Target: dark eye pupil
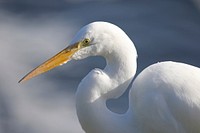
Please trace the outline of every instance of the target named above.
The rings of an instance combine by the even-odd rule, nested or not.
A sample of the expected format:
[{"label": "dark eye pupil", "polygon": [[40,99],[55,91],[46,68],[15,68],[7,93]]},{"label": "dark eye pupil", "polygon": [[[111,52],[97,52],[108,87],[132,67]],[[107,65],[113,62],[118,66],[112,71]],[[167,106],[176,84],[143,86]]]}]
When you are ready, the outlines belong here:
[{"label": "dark eye pupil", "polygon": [[83,46],[88,46],[90,42],[90,40],[88,39],[84,39],[83,42]]}]

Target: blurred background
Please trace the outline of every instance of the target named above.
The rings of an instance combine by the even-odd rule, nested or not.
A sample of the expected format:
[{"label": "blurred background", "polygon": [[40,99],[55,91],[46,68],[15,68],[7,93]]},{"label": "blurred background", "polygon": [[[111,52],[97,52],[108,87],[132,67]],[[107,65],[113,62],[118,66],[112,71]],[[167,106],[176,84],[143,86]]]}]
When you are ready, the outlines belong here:
[{"label": "blurred background", "polygon": [[[90,70],[96,67],[102,68],[106,65],[104,59],[97,57],[92,57],[79,61],[72,61],[67,64],[22,84],[18,84],[19,79],[23,77],[28,72],[67,46],[70,42],[78,30],[83,26],[94,21],[107,21],[116,24],[124,30],[134,42],[138,52],[138,73],[151,64],[162,61],[169,60],[187,63],[195,66],[200,67],[200,4],[199,0],[42,0],[0,0],[0,95],[0,133],[83,133],[76,114],[75,105],[75,92],[79,82]],[[120,113],[124,113],[128,107],[127,91],[123,96],[116,100],[110,100],[107,104],[112,111]]]}]

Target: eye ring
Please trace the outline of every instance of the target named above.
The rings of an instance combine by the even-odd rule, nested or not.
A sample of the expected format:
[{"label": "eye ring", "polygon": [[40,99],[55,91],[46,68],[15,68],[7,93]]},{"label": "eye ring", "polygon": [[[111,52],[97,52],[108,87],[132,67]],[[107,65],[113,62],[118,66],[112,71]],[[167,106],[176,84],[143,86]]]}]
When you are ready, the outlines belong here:
[{"label": "eye ring", "polygon": [[86,38],[83,40],[83,42],[82,46],[84,47],[89,46],[90,42],[90,39]]},{"label": "eye ring", "polygon": [[85,40],[84,38],[84,43],[87,44],[90,42],[90,39],[86,38]]}]

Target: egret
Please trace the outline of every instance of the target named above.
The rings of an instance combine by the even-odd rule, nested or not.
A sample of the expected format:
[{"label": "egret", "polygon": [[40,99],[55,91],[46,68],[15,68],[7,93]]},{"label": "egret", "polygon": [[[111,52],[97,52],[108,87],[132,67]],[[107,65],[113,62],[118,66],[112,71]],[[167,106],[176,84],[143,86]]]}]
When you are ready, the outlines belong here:
[{"label": "egret", "polygon": [[137,54],[136,49],[133,43],[126,33],[117,26],[107,22],[93,22],[83,27],[76,35],[69,46],[39,66],[33,70],[18,82],[22,82],[63,64],[70,60],[78,60],[83,59],[89,56],[100,56],[104,57],[106,61],[106,65],[103,70],[98,68],[92,70],[79,84],[76,94],[76,109],[79,121],[83,129],[87,133],[200,133],[200,69],[197,67],[182,63],[169,61],[162,62],[151,65],[142,71],[135,79],[132,84],[129,94],[129,107],[125,114],[117,114],[108,109],[105,102],[109,99],[117,98],[122,95],[129,85],[136,73],[137,61]]}]

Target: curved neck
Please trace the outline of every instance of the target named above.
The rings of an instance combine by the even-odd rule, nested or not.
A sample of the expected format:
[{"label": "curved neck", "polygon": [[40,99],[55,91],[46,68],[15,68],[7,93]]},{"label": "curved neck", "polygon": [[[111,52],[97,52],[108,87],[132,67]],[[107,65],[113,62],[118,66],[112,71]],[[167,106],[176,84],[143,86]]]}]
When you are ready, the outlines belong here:
[{"label": "curved neck", "polygon": [[[125,46],[121,45],[122,48],[114,48],[112,53],[107,55],[103,55],[106,60],[106,64],[107,64],[103,71],[108,75],[112,83],[111,89],[110,87],[109,89],[111,93],[108,95],[107,99],[116,98],[117,98],[123,94],[128,87],[132,80],[136,72],[137,66],[137,54],[135,48],[133,44],[132,44]],[[118,50],[120,49],[120,51]]]},{"label": "curved neck", "polygon": [[89,73],[82,81],[79,85],[76,95],[76,103],[77,113],[78,117],[83,129],[88,133],[98,133],[102,132],[109,133],[113,133],[113,132],[117,133],[121,132],[132,133],[134,132],[135,123],[133,117],[133,112],[128,112],[122,115],[111,112],[106,106],[106,100],[112,98],[116,98],[122,95],[127,88],[135,74],[136,70],[136,61],[137,55],[133,45],[126,49],[122,49],[121,51],[114,51],[114,53],[108,55],[104,55],[107,64],[104,70],[94,70]]}]

